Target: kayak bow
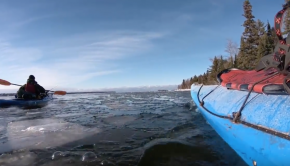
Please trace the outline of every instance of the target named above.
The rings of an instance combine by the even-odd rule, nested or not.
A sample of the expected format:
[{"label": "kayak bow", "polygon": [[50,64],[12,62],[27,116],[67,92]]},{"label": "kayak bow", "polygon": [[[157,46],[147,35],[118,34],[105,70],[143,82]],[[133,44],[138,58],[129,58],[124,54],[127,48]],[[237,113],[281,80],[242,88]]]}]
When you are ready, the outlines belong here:
[{"label": "kayak bow", "polygon": [[[245,105],[243,104],[248,94],[246,91],[230,90],[222,86],[209,86],[191,85],[191,95],[200,112],[206,120],[211,126],[231,148],[235,150],[238,155],[249,165],[258,165],[285,166],[289,165],[290,159],[288,155],[290,152],[290,137],[289,133],[290,129],[290,124],[289,120],[290,116],[289,111],[290,108],[288,95],[266,95],[253,92],[249,95],[248,101]],[[244,107],[239,119],[235,122],[235,115],[242,106]]]}]

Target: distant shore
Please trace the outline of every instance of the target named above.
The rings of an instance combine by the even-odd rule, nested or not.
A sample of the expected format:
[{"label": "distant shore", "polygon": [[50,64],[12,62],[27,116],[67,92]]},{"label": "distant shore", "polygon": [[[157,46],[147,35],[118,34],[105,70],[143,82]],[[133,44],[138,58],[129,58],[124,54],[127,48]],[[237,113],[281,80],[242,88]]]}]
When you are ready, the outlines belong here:
[{"label": "distant shore", "polygon": [[192,89],[176,89],[178,90],[174,90],[177,91],[190,91]]},{"label": "distant shore", "polygon": [[[109,93],[107,94],[113,93],[117,93],[114,91],[95,91],[91,92],[67,92],[67,94],[82,94],[97,93]],[[0,96],[12,96],[16,95],[16,93],[0,93]]]}]

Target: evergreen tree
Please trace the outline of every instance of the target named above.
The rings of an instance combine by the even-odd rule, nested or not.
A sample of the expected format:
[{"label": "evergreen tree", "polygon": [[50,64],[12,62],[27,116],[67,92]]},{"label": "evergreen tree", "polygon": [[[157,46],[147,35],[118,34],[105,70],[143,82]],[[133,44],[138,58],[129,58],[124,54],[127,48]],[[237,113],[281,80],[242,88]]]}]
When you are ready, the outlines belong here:
[{"label": "evergreen tree", "polygon": [[263,56],[267,55],[267,53],[266,42],[268,37],[266,33],[261,37],[260,37],[258,49],[258,54],[256,55],[258,55],[256,63],[257,65],[257,63]]},{"label": "evergreen tree", "polygon": [[271,28],[272,35],[272,39],[274,43],[275,46],[279,41],[279,40],[276,34],[274,27]]},{"label": "evergreen tree", "polygon": [[198,78],[198,83],[201,84],[202,84],[203,80],[201,75],[199,75]]},{"label": "evergreen tree", "polygon": [[187,79],[185,82],[185,89],[190,89],[191,83],[190,84],[190,79]]},{"label": "evergreen tree", "polygon": [[[252,7],[249,0],[245,0],[243,5],[244,11],[243,15],[246,19],[243,25],[245,29],[241,37],[240,48],[237,48],[236,44],[231,41],[229,41],[227,46],[225,52],[229,53],[229,57],[225,59],[223,56],[217,57],[215,56],[212,60],[212,65],[207,69],[206,73],[196,76],[192,77],[189,79],[183,81],[178,87],[183,88],[190,88],[191,84],[196,82],[200,84],[217,84],[216,75],[222,70],[226,68],[230,68],[251,69],[255,68],[257,62],[260,58],[264,56],[272,53],[276,45],[279,41],[274,28],[270,26],[268,21],[266,25],[266,30],[263,22],[258,19],[255,23],[254,18],[255,18],[252,14]],[[284,24],[287,24],[283,31],[290,32],[290,9],[284,18]]]},{"label": "evergreen tree", "polygon": [[240,44],[240,50],[237,57],[236,58],[236,67],[242,69],[247,69],[247,63],[249,62],[247,62],[249,58],[247,56],[249,55],[245,54],[245,44],[244,39],[245,38],[241,37]]},{"label": "evergreen tree", "polygon": [[256,23],[256,28],[258,36],[257,34],[256,39],[256,45],[259,45],[259,39],[266,33],[265,29],[265,25],[262,21],[258,19]]},{"label": "evergreen tree", "polygon": [[186,87],[184,78],[181,86],[182,89],[185,89]]},{"label": "evergreen tree", "polygon": [[234,66],[234,57],[230,56],[228,61],[227,64],[226,68],[233,68]]},{"label": "evergreen tree", "polygon": [[219,60],[219,64],[217,72],[218,73],[223,70],[225,69],[225,62],[222,55],[221,55]]},{"label": "evergreen tree", "polygon": [[263,36],[266,31],[265,32],[265,27],[266,27],[264,23],[259,19],[257,19],[256,24],[258,31],[258,36]]},{"label": "evergreen tree", "polygon": [[255,66],[255,61],[257,58],[257,53],[258,39],[259,37],[258,32],[259,32],[256,28],[257,26],[255,21],[254,20],[255,17],[252,14],[252,6],[249,1],[250,0],[245,0],[244,2],[243,9],[244,7],[244,12],[243,16],[247,19],[244,22],[243,27],[244,25],[245,29],[243,33],[243,38],[244,42],[242,47],[242,44],[240,50],[242,52],[243,58],[243,64],[242,66],[246,69],[253,69]]},{"label": "evergreen tree", "polygon": [[267,25],[267,29],[266,32],[267,36],[265,45],[266,47],[265,51],[265,55],[267,55],[273,52],[275,47],[274,38],[276,37],[277,39],[277,37],[275,34],[273,37],[273,34],[271,30],[271,27],[268,21]]},{"label": "evergreen tree", "polygon": [[235,55],[233,66],[233,68],[237,68],[238,67],[237,64],[237,55]]},{"label": "evergreen tree", "polygon": [[195,83],[198,82],[198,77],[195,75],[193,78],[193,82]]},{"label": "evergreen tree", "polygon": [[203,84],[207,85],[208,81],[207,74],[205,72],[203,75]]},{"label": "evergreen tree", "polygon": [[191,86],[194,82],[193,81],[193,77],[191,77],[190,80],[190,88]]},{"label": "evergreen tree", "polygon": [[217,57],[215,55],[213,62],[212,67],[211,65],[210,79],[212,81],[214,81],[216,77],[219,67],[219,61]]},{"label": "evergreen tree", "polygon": [[266,45],[267,39],[268,41],[268,36],[266,32],[264,27],[264,23],[260,20],[258,18],[257,22],[256,27],[257,25],[258,36],[258,40],[257,38],[258,43],[257,52],[257,56],[253,67],[255,67],[258,62],[261,58],[267,54]]}]

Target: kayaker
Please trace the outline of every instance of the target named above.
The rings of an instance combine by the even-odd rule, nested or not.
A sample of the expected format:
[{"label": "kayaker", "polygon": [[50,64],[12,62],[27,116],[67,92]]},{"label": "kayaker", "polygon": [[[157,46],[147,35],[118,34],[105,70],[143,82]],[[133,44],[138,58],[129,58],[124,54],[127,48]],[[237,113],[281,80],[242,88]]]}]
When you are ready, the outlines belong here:
[{"label": "kayaker", "polygon": [[35,77],[32,75],[30,75],[27,81],[27,83],[20,87],[18,91],[17,92],[17,98],[32,99],[40,99],[42,93],[45,93],[45,89],[41,86],[35,81]]}]

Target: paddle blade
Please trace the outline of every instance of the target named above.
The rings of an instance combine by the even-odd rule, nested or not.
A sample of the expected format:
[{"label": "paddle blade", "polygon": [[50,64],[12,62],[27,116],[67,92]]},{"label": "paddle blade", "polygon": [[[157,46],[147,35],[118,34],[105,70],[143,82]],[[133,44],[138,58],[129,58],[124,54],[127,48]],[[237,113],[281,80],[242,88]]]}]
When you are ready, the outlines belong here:
[{"label": "paddle blade", "polygon": [[54,95],[66,95],[66,91],[54,91]]},{"label": "paddle blade", "polygon": [[11,83],[5,80],[0,79],[0,84],[6,86],[10,86],[11,84]]}]

